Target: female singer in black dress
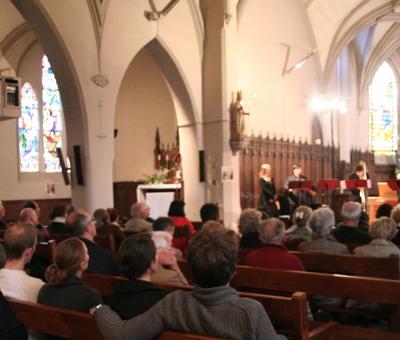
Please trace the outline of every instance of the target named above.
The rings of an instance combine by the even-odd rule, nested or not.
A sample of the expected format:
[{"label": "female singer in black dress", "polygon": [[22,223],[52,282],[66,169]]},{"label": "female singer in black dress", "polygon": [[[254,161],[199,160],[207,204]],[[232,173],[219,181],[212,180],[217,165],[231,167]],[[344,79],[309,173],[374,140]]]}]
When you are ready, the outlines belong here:
[{"label": "female singer in black dress", "polygon": [[268,164],[262,164],[260,174],[259,172],[260,180],[259,178],[260,190],[260,199],[258,209],[263,212],[270,217],[278,217],[278,211],[276,205],[275,198],[276,190],[275,185],[273,179],[271,175],[271,166]]}]

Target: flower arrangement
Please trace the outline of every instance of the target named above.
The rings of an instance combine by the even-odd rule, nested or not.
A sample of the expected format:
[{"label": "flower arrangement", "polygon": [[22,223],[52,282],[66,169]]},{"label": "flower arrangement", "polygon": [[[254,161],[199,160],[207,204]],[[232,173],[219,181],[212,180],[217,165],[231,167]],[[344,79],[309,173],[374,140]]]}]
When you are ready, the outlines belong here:
[{"label": "flower arrangement", "polygon": [[157,171],[151,175],[145,175],[147,184],[162,184],[167,182],[167,178],[169,171],[168,169],[164,168],[162,169],[155,170]]}]

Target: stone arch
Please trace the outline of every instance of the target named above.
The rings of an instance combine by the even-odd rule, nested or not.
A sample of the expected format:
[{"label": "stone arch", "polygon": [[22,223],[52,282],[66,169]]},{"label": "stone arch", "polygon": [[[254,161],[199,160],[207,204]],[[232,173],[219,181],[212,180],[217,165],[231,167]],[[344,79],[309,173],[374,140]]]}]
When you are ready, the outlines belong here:
[{"label": "stone arch", "polygon": [[[68,144],[68,154],[71,160],[73,169],[75,164],[73,156],[73,145],[80,145],[83,156],[88,147],[87,124],[87,115],[82,92],[76,71],[66,46],[54,23],[44,8],[39,1],[10,0],[29,25],[39,40],[43,49],[48,57],[56,75],[63,105],[63,110],[65,119]],[[90,199],[88,196],[88,190],[84,190],[83,186],[79,187],[72,184],[72,197],[73,203],[77,206],[87,206]]]},{"label": "stone arch", "polygon": [[[126,70],[118,92],[118,98],[116,102],[116,113],[114,121],[117,122],[120,104],[120,95],[126,91],[123,87],[126,86],[125,79],[129,76],[128,72],[132,72],[131,66],[135,61],[136,57],[145,50],[151,56],[158,67],[163,78],[163,88],[168,92],[176,119],[180,140],[180,150],[182,157],[182,164],[185,187],[184,194],[188,209],[192,209],[192,212],[186,211],[189,216],[197,215],[200,206],[203,202],[202,190],[199,190],[199,156],[199,135],[198,130],[200,129],[196,115],[191,92],[184,75],[180,68],[178,63],[165,45],[159,38],[155,38],[142,47],[134,57]],[[115,160],[120,159],[118,154],[121,150],[115,149]],[[150,143],[154,143],[154,136],[153,133],[149,139]],[[140,112],[135,111],[135,116],[139,118]]]}]

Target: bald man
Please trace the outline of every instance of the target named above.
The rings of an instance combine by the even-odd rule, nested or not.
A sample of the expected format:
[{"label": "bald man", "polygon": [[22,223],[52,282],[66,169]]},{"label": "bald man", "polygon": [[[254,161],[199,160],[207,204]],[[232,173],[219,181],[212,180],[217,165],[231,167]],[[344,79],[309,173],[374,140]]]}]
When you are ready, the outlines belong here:
[{"label": "bald man", "polygon": [[286,248],[282,245],[286,242],[285,226],[283,222],[276,218],[270,218],[262,223],[260,234],[260,239],[264,245],[249,253],[248,254],[245,259],[245,265],[272,269],[293,270],[304,271],[304,267],[301,261],[297,256],[290,254]]}]

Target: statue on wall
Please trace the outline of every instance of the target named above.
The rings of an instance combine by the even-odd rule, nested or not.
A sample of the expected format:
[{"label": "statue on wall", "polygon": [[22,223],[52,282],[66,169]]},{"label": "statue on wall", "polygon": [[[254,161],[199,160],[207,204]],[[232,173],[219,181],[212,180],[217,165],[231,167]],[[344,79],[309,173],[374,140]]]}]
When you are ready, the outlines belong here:
[{"label": "statue on wall", "polygon": [[242,95],[242,91],[236,91],[236,99],[234,91],[232,94],[232,100],[229,108],[230,116],[230,143],[233,154],[242,149],[245,143],[245,137],[244,139],[246,127],[245,122],[245,116],[249,116],[249,113],[244,111],[243,106]]},{"label": "statue on wall", "polygon": [[232,101],[229,109],[230,113],[231,125],[231,136],[235,138],[236,137],[240,137],[244,135],[246,126],[245,125],[245,116],[249,115],[249,113],[245,112],[243,108],[242,101],[242,92],[237,90],[236,95],[236,101],[235,99],[235,95],[236,94],[232,93]]}]

